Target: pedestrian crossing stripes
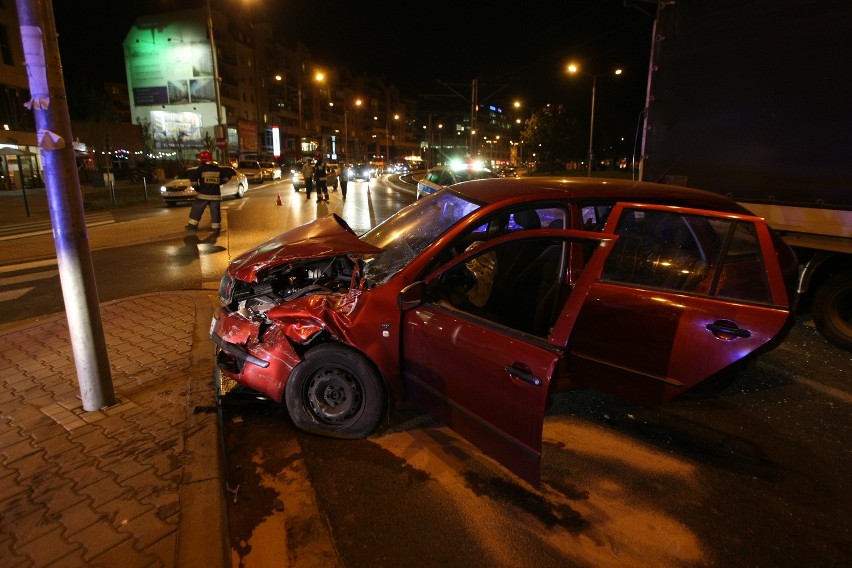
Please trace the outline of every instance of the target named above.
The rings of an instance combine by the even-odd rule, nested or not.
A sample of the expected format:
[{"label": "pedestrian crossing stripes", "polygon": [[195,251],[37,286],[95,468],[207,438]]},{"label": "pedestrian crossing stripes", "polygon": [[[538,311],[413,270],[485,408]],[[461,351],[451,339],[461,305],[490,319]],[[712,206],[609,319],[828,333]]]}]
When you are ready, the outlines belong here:
[{"label": "pedestrian crossing stripes", "polygon": [[[12,224],[13,225],[0,226],[0,241],[16,239],[46,234],[50,234],[52,231],[51,221],[48,219],[43,220]],[[113,212],[105,211],[103,212],[97,212],[86,215],[86,226],[90,227],[114,223]]]},{"label": "pedestrian crossing stripes", "polygon": [[[59,273],[55,259],[52,260],[21,264],[13,266],[0,267],[0,302],[16,300],[33,290],[37,281],[56,277]],[[18,273],[28,271],[29,272],[7,276],[3,275],[7,273]]]}]

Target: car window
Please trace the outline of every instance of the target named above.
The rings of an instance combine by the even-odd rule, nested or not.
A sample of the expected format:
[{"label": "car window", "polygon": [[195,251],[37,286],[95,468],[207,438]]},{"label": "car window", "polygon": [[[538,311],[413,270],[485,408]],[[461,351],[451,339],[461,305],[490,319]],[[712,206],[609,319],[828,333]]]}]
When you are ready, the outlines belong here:
[{"label": "car window", "polygon": [[366,233],[360,238],[369,243],[384,250],[380,253],[373,255],[364,255],[365,264],[364,273],[370,283],[376,285],[384,282],[399,271],[456,223],[479,208],[480,204],[465,199],[452,193],[438,192],[407,207]]},{"label": "car window", "polygon": [[477,241],[486,241],[510,232],[546,228],[562,228],[566,227],[567,211],[564,207],[548,204],[537,205],[515,206],[492,215],[484,222],[460,235],[433,260],[424,272],[424,276],[456,257]]},{"label": "car window", "polygon": [[535,238],[516,240],[489,247],[480,242],[473,243],[469,249],[483,248],[483,252],[473,256],[467,261],[454,266],[429,283],[429,300],[527,334],[543,337],[547,337],[570,291],[565,279],[566,243],[560,240]]},{"label": "car window", "polygon": [[601,280],[700,294],[765,303],[770,301],[771,295],[754,224],[742,220],[710,218],[667,211],[635,209],[625,209],[615,232],[620,236],[606,262]]},{"label": "car window", "polygon": [[447,186],[452,185],[457,182],[457,178],[451,173],[447,171],[442,171],[438,183],[442,186]]},{"label": "car window", "polygon": [[772,300],[762,254],[761,253],[755,225],[749,222],[712,219],[711,224],[720,239],[723,235],[730,238],[716,278],[710,291],[719,297],[767,303]]},{"label": "car window", "polygon": [[581,210],[582,225],[583,230],[592,231],[602,231],[606,223],[606,221],[613,207],[613,203],[605,203],[587,204],[580,204]]}]

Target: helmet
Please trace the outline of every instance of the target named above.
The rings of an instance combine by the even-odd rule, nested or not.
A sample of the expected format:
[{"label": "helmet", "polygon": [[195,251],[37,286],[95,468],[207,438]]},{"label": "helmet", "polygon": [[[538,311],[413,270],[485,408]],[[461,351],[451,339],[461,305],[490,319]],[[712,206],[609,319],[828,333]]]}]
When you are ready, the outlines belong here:
[{"label": "helmet", "polygon": [[211,152],[207,151],[208,150],[204,150],[200,152],[199,152],[197,156],[198,161],[204,163],[211,162],[213,158]]}]

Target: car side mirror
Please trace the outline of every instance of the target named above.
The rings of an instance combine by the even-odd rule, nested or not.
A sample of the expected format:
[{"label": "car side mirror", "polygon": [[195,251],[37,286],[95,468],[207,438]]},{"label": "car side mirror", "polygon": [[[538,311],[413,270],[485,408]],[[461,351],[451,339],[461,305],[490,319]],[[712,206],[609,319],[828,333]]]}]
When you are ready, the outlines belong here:
[{"label": "car side mirror", "polygon": [[426,292],[426,284],[422,281],[418,281],[407,286],[401,290],[398,296],[398,305],[401,311],[408,311],[421,305],[424,300]]}]

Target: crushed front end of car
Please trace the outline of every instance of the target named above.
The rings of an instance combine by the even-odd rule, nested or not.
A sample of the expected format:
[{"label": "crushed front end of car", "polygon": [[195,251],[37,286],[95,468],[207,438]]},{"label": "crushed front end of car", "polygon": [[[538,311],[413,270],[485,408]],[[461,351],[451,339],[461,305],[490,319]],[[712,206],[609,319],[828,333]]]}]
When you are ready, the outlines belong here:
[{"label": "crushed front end of car", "polygon": [[342,341],[347,339],[350,319],[357,309],[362,292],[359,288],[359,254],[381,252],[377,248],[358,239],[344,221],[334,214],[284,233],[243,254],[233,261],[220,282],[219,295],[222,305],[215,316],[211,329],[211,338],[218,347],[216,365],[225,377],[280,402],[290,373],[303,359],[303,354],[320,335],[328,334]]}]

